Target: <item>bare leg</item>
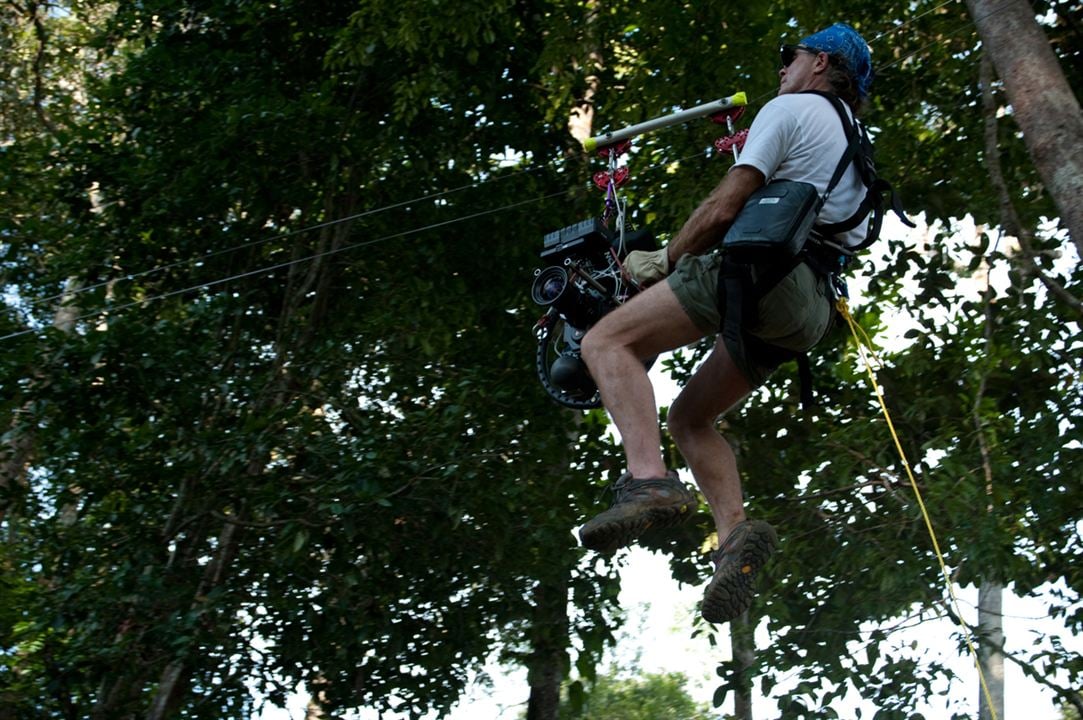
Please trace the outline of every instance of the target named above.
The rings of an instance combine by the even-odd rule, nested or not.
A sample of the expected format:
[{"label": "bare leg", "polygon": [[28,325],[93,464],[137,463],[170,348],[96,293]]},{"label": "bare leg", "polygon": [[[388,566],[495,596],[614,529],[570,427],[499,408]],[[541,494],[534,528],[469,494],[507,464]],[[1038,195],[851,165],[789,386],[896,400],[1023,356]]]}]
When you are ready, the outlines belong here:
[{"label": "bare leg", "polygon": [[691,470],[711,509],[721,542],[737,524],[745,519],[740,479],[733,450],[716,428],[717,418],[749,394],[752,389],[733,361],[720,337],[713,351],[695,373],[675,401],[668,415],[669,430]]},{"label": "bare leg", "polygon": [[753,581],[778,545],[778,538],[773,528],[763,521],[746,521],[740,481],[732,448],[717,430],[715,424],[718,417],[750,392],[751,387],[737,368],[720,337],[712,353],[696,372],[672,406],[669,416],[669,428],[710,506],[719,534],[719,552],[714,554],[715,569],[707,585],[701,605],[701,614],[708,622],[719,623],[734,619],[749,608],[754,598]]},{"label": "bare leg", "polygon": [[583,357],[601,393],[602,401],[621,434],[629,472],[635,478],[656,478],[665,476],[666,469],[661,454],[657,409],[653,389],[643,362],[647,358],[693,342],[704,334],[687,316],[669,285],[663,282],[653,286],[606,316],[588,332],[582,343]]},{"label": "bare leg", "polygon": [[668,476],[661,453],[657,410],[652,386],[643,363],[644,359],[693,341],[703,334],[688,317],[668,284],[662,283],[650,288],[604,318],[585,337],[582,346],[583,356],[601,392],[602,399],[621,435],[629,469],[614,486],[614,502],[610,508],[587,521],[578,531],[583,546],[598,552],[609,553],[629,544],[648,530],[668,527],[692,517],[698,502],[694,494],[674,477]]}]

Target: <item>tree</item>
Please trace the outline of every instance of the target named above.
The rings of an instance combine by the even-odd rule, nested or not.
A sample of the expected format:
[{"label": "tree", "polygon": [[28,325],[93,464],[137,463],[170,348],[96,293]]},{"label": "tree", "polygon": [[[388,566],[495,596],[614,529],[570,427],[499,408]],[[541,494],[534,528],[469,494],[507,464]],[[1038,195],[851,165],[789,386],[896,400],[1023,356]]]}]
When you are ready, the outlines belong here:
[{"label": "tree", "polygon": [[[17,39],[5,42],[0,231],[5,292],[0,400],[34,450],[14,463],[23,480],[3,487],[4,526],[0,688],[8,712],[63,717],[88,707],[95,717],[251,715],[253,683],[274,704],[301,681],[322,713],[363,706],[417,716],[451,707],[471,670],[495,651],[535,669],[538,705],[559,679],[588,685],[617,621],[615,563],[582,556],[568,531],[601,502],[597,487],[620,470],[599,411],[574,417],[548,402],[536,384],[526,291],[542,233],[595,214],[601,197],[580,192],[590,166],[566,132],[568,110],[593,87],[594,129],[606,130],[744,89],[754,109],[775,91],[774,45],[845,16],[871,39],[879,74],[866,121],[875,131],[881,169],[936,228],[919,248],[889,236],[854,313],[879,338],[904,320],[889,309],[911,308],[909,342],[881,355],[880,380],[959,583],[995,576],[1025,593],[1054,577],[1078,594],[1079,449],[1078,306],[1080,271],[1055,263],[1066,242],[1039,225],[1057,212],[1012,124],[1000,85],[981,81],[982,49],[962,8],[921,2],[885,19],[881,5],[828,2],[734,8],[641,2],[467,2],[448,7],[412,2],[221,2],[68,5],[66,15],[33,3],[2,8],[21,17]],[[778,524],[787,540],[749,623],[765,618],[773,640],[746,672],[765,693],[784,676],[798,679],[784,701],[787,717],[816,716],[852,676],[886,716],[903,712],[944,670],[878,644],[901,614],[946,614],[940,571],[851,346],[839,338],[814,357],[822,408],[800,417],[791,370],[727,424],[745,462],[752,511]],[[722,131],[705,121],[643,137],[628,158],[632,221],[674,229],[727,169],[726,160],[702,152]],[[706,578],[705,522],[660,540],[684,581]],[[1074,5],[1051,2],[1049,34],[1070,86],[1079,85]],[[1083,661],[1062,647],[1007,658],[1026,667],[1059,667],[1077,687]],[[981,303],[963,290],[983,262],[1009,267],[1010,281]],[[76,280],[74,333],[45,330],[70,278]],[[952,232],[953,219],[971,214],[986,231],[970,237]],[[1017,253],[997,229],[1028,231],[1029,250]],[[1055,608],[1079,628],[1070,593]],[[697,357],[687,351],[671,363],[678,378]]]},{"label": "tree", "polygon": [[968,0],[968,7],[986,49],[1003,81],[1015,117],[1023,133],[1028,151],[1056,204],[1062,221],[1083,258],[1083,213],[1077,200],[1083,193],[1083,110],[1058,63],[1057,58],[1029,3],[1019,1],[993,4],[982,0]]},{"label": "tree", "polygon": [[[554,225],[576,209],[534,200],[555,190],[558,170],[524,174],[500,166],[506,147],[537,154],[556,134],[519,128],[515,98],[531,96],[532,53],[510,56],[533,43],[531,8],[508,14],[488,3],[462,7],[433,26],[396,4],[187,5],[121,6],[92,40],[96,48],[123,56],[122,71],[89,78],[92,101],[58,162],[30,143],[17,146],[49,181],[72,194],[70,213],[85,230],[73,235],[54,215],[52,253],[38,256],[31,218],[5,230],[9,275],[23,299],[13,331],[31,327],[55,285],[75,272],[85,288],[76,336],[20,335],[4,369],[17,394],[4,401],[36,408],[37,454],[31,487],[13,495],[4,558],[20,579],[21,615],[6,619],[5,636],[20,650],[5,663],[4,685],[14,707],[58,714],[80,706],[101,717],[249,714],[252,681],[275,703],[298,682],[308,682],[322,707],[397,707],[415,715],[452,704],[472,667],[494,650],[499,633],[549,620],[533,600],[538,585],[564,587],[578,605],[563,634],[548,630],[550,646],[563,653],[573,632],[585,638],[579,660],[586,668],[604,643],[613,574],[582,571],[569,533],[588,489],[565,469],[598,462],[600,423],[582,423],[574,450],[552,436],[563,415],[534,388],[524,283],[538,249],[512,227],[530,225],[530,215],[492,217],[526,199]],[[43,385],[20,383],[41,358],[53,358]],[[488,193],[452,195],[443,191],[488,180]],[[92,185],[103,199],[103,211],[92,214],[82,201]],[[395,200],[426,195],[393,214],[376,215]],[[411,245],[425,226],[443,227],[442,237]],[[489,213],[465,228],[454,224],[478,209]],[[368,211],[364,226],[340,219]],[[506,81],[473,84],[477,73]]]}]

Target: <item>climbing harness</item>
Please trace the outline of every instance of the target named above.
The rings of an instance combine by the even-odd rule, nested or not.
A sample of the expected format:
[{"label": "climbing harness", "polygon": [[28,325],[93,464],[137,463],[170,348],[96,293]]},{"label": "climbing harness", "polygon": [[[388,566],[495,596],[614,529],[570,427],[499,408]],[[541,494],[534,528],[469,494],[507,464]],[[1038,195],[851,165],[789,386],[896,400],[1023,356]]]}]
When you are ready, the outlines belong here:
[{"label": "climbing harness", "polygon": [[[749,331],[757,319],[756,311],[759,301],[800,264],[805,263],[826,283],[830,301],[835,302],[849,295],[842,274],[857,253],[871,245],[879,237],[884,211],[883,194],[890,193],[892,209],[904,224],[913,227],[891,185],[876,174],[871,142],[863,126],[853,119],[837,95],[818,91],[805,91],[825,98],[837,112],[848,143],[823,194],[812,198],[815,204],[790,208],[795,213],[812,212],[804,221],[805,234],[796,236],[792,232],[780,243],[772,243],[761,230],[749,229],[763,226],[762,212],[757,213],[760,219],[748,225],[736,243],[738,252],[732,252],[731,233],[723,240],[723,267],[719,285],[719,302],[724,311],[720,330],[731,352],[744,352],[750,363],[772,370],[785,362],[795,360],[798,366],[801,403],[806,408],[813,406],[812,375],[807,352],[777,347],[758,338]],[[867,191],[858,208],[846,220],[828,224],[816,222],[815,217],[852,163]],[[847,248],[835,240],[836,235],[857,228],[867,217],[869,221],[865,238],[855,247]],[[771,188],[790,181],[774,181],[753,195],[746,207],[766,198],[780,204],[777,191],[772,198]],[[734,146],[734,156],[739,160],[739,148]]]}]

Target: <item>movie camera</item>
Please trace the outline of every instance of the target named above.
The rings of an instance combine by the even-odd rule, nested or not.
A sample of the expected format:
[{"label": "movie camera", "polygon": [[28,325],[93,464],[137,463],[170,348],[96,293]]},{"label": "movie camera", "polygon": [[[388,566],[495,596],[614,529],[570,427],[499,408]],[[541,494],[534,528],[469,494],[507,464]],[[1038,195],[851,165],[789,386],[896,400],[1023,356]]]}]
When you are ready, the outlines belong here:
[{"label": "movie camera", "polygon": [[633,295],[637,290],[622,274],[620,263],[631,250],[652,250],[656,248],[655,238],[646,230],[628,232],[621,238],[619,233],[612,232],[598,219],[586,220],[545,235],[541,257],[551,265],[536,271],[531,293],[534,302],[548,309],[535,327],[538,343],[536,360],[538,376],[549,395],[563,405],[581,410],[600,406],[597,388],[580,356],[580,344],[586,332],[606,314]]}]

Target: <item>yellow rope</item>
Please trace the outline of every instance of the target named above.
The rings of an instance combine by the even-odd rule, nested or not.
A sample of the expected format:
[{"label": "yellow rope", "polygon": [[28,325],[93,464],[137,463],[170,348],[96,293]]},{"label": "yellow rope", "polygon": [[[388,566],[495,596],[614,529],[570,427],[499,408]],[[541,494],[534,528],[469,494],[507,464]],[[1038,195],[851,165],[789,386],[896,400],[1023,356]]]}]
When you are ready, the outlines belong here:
[{"label": "yellow rope", "polygon": [[974,660],[983,693],[993,720],[997,720],[997,713],[968,627],[963,621],[958,599],[924,501],[894,426],[868,356],[870,353],[879,366],[883,367],[873,348],[873,343],[865,331],[854,319],[850,313],[845,298],[839,298],[836,307],[849,326],[866,367],[868,375],[906,473],[921,511],[934,550],[941,569],[955,613],[962,626],[967,646]]}]

